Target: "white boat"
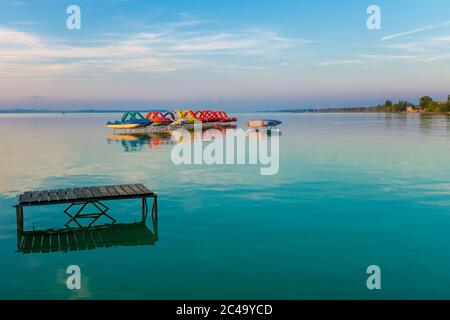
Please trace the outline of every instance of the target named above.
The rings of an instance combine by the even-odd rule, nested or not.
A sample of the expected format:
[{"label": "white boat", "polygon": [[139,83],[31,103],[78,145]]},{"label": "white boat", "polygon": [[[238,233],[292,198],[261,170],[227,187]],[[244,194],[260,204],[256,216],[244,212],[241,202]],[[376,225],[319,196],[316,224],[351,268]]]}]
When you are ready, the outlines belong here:
[{"label": "white boat", "polygon": [[283,122],[276,120],[263,119],[265,120],[256,120],[248,121],[246,124],[247,127],[254,128],[274,127],[282,123]]}]

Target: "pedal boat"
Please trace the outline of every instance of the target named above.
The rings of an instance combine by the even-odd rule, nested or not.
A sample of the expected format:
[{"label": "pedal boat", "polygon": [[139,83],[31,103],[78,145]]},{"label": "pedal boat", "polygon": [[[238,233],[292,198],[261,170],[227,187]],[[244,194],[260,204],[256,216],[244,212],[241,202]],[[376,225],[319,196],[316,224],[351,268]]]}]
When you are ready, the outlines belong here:
[{"label": "pedal boat", "polygon": [[174,121],[173,120],[167,117],[160,112],[149,112],[146,116],[145,118],[150,120],[153,122],[152,125],[155,126],[169,125],[170,124]]},{"label": "pedal boat", "polygon": [[128,112],[123,115],[121,120],[112,122],[110,120],[106,125],[107,127],[113,129],[134,129],[148,126],[153,123],[150,119],[146,119],[138,112]]},{"label": "pedal boat", "polygon": [[178,118],[173,113],[169,111],[164,114],[164,117],[172,121],[171,122],[169,125],[169,126],[173,126],[182,125],[186,123],[186,121],[184,119],[180,118],[176,119]]}]

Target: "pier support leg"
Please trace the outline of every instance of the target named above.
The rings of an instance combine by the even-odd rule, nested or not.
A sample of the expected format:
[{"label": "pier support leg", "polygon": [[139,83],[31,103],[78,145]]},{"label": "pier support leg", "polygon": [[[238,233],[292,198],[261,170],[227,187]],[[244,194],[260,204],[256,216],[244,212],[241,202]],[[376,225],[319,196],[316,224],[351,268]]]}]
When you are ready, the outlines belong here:
[{"label": "pier support leg", "polygon": [[154,200],[152,210],[152,217],[153,227],[156,241],[157,239],[158,241],[158,210],[157,195],[154,195]]},{"label": "pier support leg", "polygon": [[22,238],[24,222],[23,221],[23,207],[19,206],[16,206],[16,214],[17,234],[17,251],[20,251],[21,247]]},{"label": "pier support leg", "polygon": [[144,197],[142,199],[142,222],[145,224],[148,214],[148,208],[147,199],[148,198]]}]

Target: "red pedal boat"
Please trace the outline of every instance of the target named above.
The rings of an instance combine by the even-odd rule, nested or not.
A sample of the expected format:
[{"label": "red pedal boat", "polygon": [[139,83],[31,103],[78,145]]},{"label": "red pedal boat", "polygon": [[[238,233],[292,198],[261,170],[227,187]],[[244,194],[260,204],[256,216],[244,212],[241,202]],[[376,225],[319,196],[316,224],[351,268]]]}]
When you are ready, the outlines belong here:
[{"label": "red pedal boat", "polygon": [[146,115],[146,119],[153,121],[153,125],[167,125],[173,122],[173,120],[166,117],[160,112],[150,112]]}]

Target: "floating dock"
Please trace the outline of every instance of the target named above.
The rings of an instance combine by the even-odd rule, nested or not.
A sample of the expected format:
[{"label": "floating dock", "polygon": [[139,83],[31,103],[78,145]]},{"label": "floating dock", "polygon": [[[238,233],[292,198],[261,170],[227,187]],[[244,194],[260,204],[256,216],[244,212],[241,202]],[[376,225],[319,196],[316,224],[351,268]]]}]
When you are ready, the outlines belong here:
[{"label": "floating dock", "polygon": [[170,132],[179,129],[194,130],[196,126],[201,126],[202,129],[221,128],[236,128],[236,122],[206,122],[204,123],[191,124],[169,125],[152,125],[145,127],[140,127],[132,129],[112,129],[114,133],[141,133],[139,134],[149,133]]}]

